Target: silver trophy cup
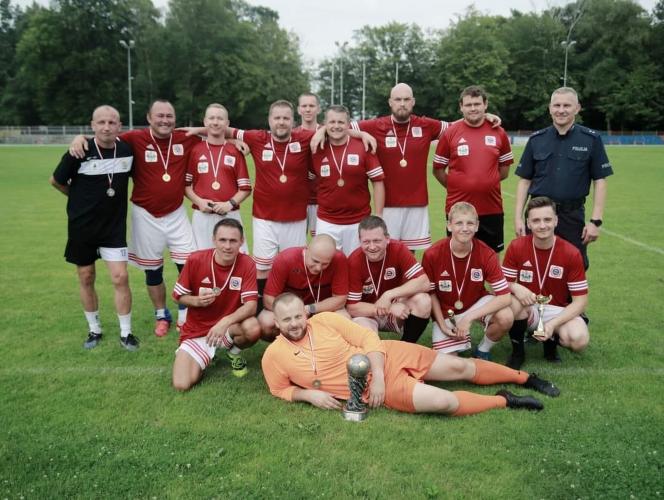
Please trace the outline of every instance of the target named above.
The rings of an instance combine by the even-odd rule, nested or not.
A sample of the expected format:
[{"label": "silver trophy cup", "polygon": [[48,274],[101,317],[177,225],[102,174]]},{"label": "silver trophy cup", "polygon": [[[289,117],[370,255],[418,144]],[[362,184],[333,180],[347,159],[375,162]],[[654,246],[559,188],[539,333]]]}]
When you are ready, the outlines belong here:
[{"label": "silver trophy cup", "polygon": [[370,360],[365,354],[355,354],[349,358],[347,363],[348,379],[349,384],[350,396],[343,408],[343,417],[347,420],[357,422],[367,419],[367,405],[362,401],[362,397],[367,381],[367,377],[370,367]]}]

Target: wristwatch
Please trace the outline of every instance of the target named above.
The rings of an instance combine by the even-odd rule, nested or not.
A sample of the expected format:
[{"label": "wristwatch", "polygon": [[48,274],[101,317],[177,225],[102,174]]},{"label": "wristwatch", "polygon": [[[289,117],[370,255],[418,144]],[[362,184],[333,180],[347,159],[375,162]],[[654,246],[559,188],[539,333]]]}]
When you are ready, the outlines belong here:
[{"label": "wristwatch", "polygon": [[599,228],[603,223],[602,219],[590,219],[589,222],[590,222],[595,225],[595,226]]},{"label": "wristwatch", "polygon": [[237,201],[230,197],[229,202],[234,209],[238,209],[240,205],[239,204]]},{"label": "wristwatch", "polygon": [[316,307],[314,303],[308,305],[308,310],[309,316],[313,316],[316,312]]}]

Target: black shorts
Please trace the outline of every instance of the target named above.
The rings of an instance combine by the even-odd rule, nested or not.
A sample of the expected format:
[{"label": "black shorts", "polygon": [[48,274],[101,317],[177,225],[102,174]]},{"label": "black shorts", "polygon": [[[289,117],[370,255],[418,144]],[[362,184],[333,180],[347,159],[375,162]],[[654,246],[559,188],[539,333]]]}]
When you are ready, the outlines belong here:
[{"label": "black shorts", "polygon": [[[475,237],[486,244],[496,252],[498,253],[504,250],[504,214],[481,215],[479,218],[479,227]],[[450,236],[451,234],[448,230],[446,235]]]},{"label": "black shorts", "polygon": [[113,239],[100,242],[95,242],[76,240],[70,238],[67,242],[64,255],[67,262],[80,266],[88,266],[94,264],[96,260],[100,258],[99,247],[109,248],[126,248],[126,240],[120,239]]}]

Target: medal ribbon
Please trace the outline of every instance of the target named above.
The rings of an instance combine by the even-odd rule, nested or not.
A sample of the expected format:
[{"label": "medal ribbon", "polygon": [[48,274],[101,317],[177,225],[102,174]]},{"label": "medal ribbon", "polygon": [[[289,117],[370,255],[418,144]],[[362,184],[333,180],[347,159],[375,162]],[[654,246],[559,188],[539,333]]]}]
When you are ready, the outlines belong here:
[{"label": "medal ribbon", "polygon": [[387,248],[385,254],[383,258],[377,287],[376,287],[370,267],[368,259],[365,254],[365,259],[369,275],[374,291],[377,300],[379,297],[379,291],[381,284],[383,276],[383,271],[386,260]]},{"label": "medal ribbon", "polygon": [[[308,275],[308,270],[306,266],[305,253],[305,249],[302,252],[304,271],[305,269],[305,275],[307,282],[312,298],[314,297],[313,289]],[[315,297],[315,302],[318,303],[319,301],[322,278],[323,271],[322,269],[319,276],[319,280],[317,294]]]},{"label": "medal ribbon", "polygon": [[283,175],[285,175],[285,168],[287,155],[289,150],[289,146],[291,142],[290,137],[285,149],[282,161],[278,156],[274,143],[273,137],[274,136],[270,135],[271,146],[274,153],[274,157],[275,157]]},{"label": "medal ribbon", "polygon": [[544,274],[542,277],[540,274],[538,259],[534,243],[534,236],[532,242],[532,246],[539,288],[539,294],[543,295],[544,284],[548,275],[548,272],[555,247],[557,239],[554,235],[554,240],[548,258],[546,266],[544,270]]},{"label": "medal ribbon", "polygon": [[216,295],[220,295],[224,291],[227,286],[229,282],[235,266],[237,259],[237,255],[235,258],[232,265],[225,282],[223,286],[219,289],[217,289],[216,283],[216,279],[214,267],[214,263],[217,250],[215,249],[213,252],[211,260],[211,270],[213,285],[213,291],[218,290],[218,294],[215,292]]},{"label": "medal ribbon", "polygon": [[225,144],[221,145],[220,152],[216,162],[215,162],[212,151],[207,140],[206,144],[210,157],[215,182],[217,180],[218,172]]},{"label": "medal ribbon", "polygon": [[172,132],[169,136],[169,140],[168,149],[166,160],[165,161],[161,150],[153,134],[152,129],[149,129],[149,132],[153,141],[153,143],[158,153],[164,167],[165,173],[168,173],[168,167],[170,159],[172,139],[173,135]]},{"label": "medal ribbon", "polygon": [[401,153],[403,159],[405,159],[406,145],[409,134],[411,121],[409,117],[408,122],[407,131],[404,140],[403,147],[399,141],[398,135],[395,127],[394,116],[390,115],[392,125],[392,129],[395,135],[398,147]]},{"label": "medal ribbon", "polygon": [[[96,140],[96,138],[92,138],[98,155],[100,159],[104,159],[100,149]],[[112,183],[114,174],[113,170],[109,175],[109,173],[105,174],[107,175],[109,189],[112,189]],[[116,157],[117,148],[117,144],[114,140],[113,153],[113,159],[117,158]]]},{"label": "medal ribbon", "polygon": [[350,139],[348,136],[346,142],[342,155],[341,160],[341,167],[338,163],[334,152],[334,146],[329,143],[331,155],[335,164],[336,169],[339,174],[339,178],[342,179],[343,175],[342,173],[345,162],[346,154]]},{"label": "medal ribbon", "polygon": [[462,292],[464,287],[472,255],[473,245],[472,240],[471,243],[470,251],[468,254],[468,260],[465,271],[464,270],[463,280],[460,287],[459,287],[455,269],[454,256],[452,249],[452,241],[450,238],[450,252],[452,268],[454,280],[455,287],[457,291],[458,301],[462,302],[461,297]]}]

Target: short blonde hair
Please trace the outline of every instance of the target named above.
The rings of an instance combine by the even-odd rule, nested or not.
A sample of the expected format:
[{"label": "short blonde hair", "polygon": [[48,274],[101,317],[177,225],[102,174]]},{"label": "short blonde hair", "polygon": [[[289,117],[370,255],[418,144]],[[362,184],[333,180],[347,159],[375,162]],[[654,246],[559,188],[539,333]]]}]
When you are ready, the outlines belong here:
[{"label": "short blonde hair", "polygon": [[471,214],[477,222],[478,216],[477,212],[475,208],[472,204],[465,202],[456,202],[451,208],[448,215],[448,221],[452,222],[455,217],[460,214]]}]

